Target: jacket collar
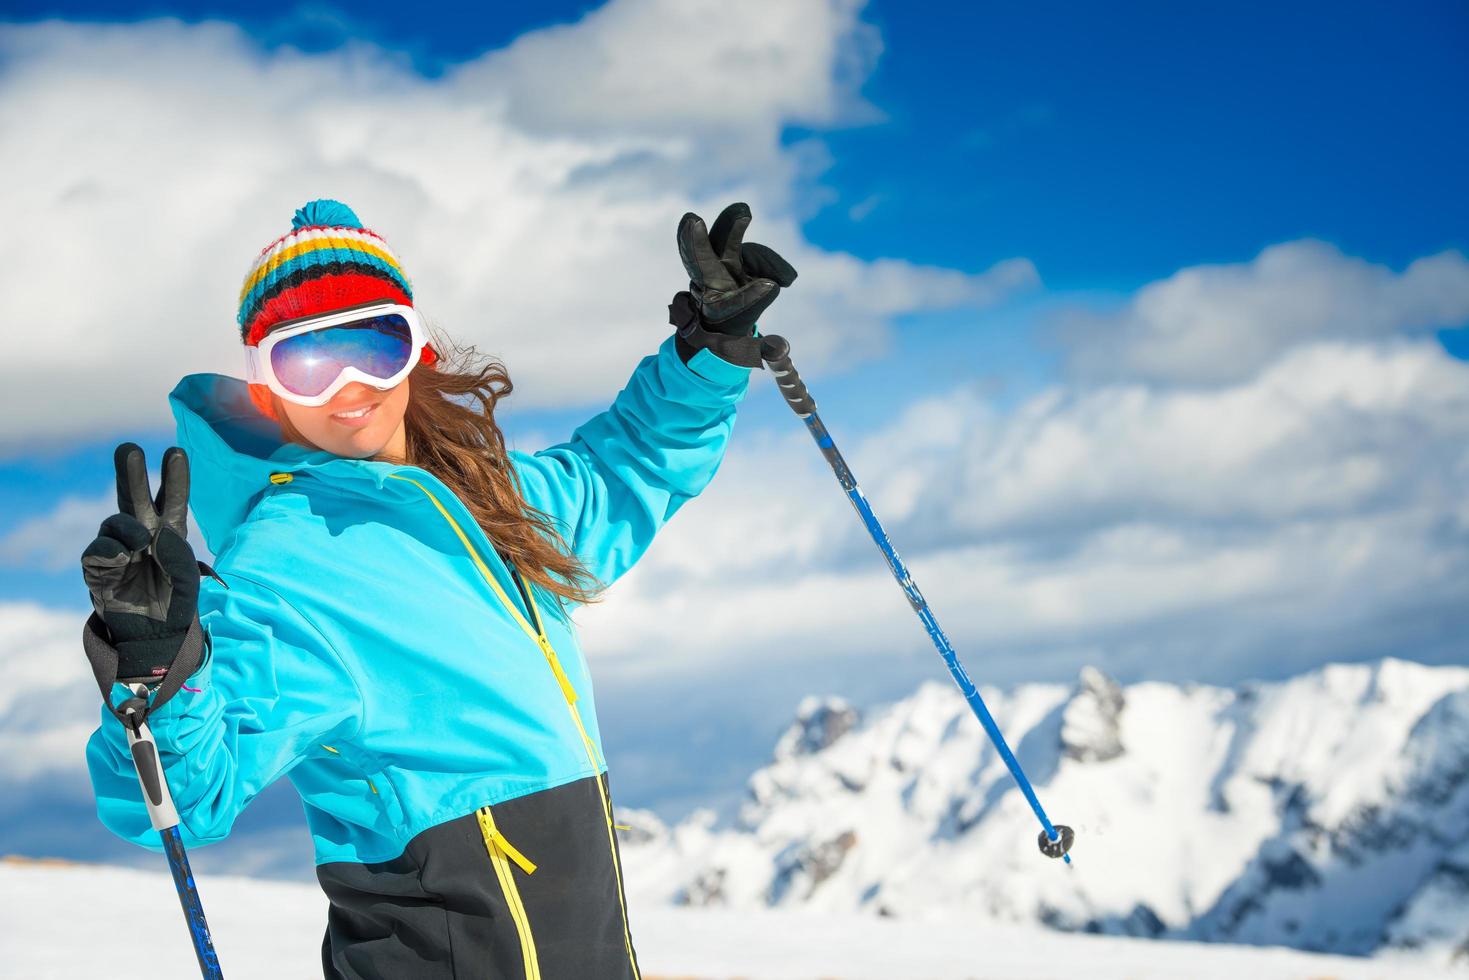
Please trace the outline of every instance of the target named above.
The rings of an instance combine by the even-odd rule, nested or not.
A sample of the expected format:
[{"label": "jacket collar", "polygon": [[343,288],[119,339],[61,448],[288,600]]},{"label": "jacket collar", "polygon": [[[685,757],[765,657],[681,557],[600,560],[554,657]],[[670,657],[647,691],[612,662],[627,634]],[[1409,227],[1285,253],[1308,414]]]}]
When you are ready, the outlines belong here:
[{"label": "jacket collar", "polygon": [[207,373],[186,375],[168,396],[177,426],[177,443],[189,454],[191,482],[190,502],[208,548],[218,555],[263,492],[272,487],[272,474],[308,475],[342,492],[378,496],[386,490],[391,495],[403,495],[402,481],[388,480],[391,473],[423,473],[422,469],[373,460],[353,459],[283,441],[277,423],[260,413],[251,401],[245,381],[233,377]]}]

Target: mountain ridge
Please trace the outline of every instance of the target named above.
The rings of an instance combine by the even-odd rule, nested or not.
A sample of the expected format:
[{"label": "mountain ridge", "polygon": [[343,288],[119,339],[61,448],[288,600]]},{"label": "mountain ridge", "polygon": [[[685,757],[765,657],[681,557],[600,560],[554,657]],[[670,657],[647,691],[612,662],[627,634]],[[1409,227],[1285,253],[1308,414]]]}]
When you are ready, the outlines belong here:
[{"label": "mountain ridge", "polygon": [[1123,686],[1091,667],[1072,685],[1034,684],[983,693],[1052,818],[1076,827],[1075,868],[1047,861],[1035,852],[1036,821],[956,688],[932,680],[897,702],[863,714],[839,698],[807,697],[766,765],[751,775],[746,799],[733,819],[720,824],[710,810],[668,827],[649,812],[621,810],[630,886],[649,900],[742,908],[804,906],[904,918],[962,913],[1076,931],[1269,945],[1360,955],[1385,949],[1424,950],[1469,963],[1469,833],[1469,668],[1436,667],[1388,657],[1367,664],[1332,664],[1280,681],[1225,687],[1150,681]]}]

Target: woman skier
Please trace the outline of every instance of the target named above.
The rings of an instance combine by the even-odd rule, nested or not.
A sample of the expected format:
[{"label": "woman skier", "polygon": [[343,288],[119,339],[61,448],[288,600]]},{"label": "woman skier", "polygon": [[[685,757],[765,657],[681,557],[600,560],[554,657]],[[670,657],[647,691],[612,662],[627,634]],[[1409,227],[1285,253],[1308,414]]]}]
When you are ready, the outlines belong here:
[{"label": "woman skier", "polygon": [[[609,408],[578,427],[568,441],[532,454],[506,448],[493,408],[512,388],[504,369],[430,337],[414,306],[410,281],[388,244],[338,201],[315,200],[295,212],[292,230],[263,249],[244,281],[237,318],[247,357],[247,380],[203,373],[185,377],[170,395],[179,446],[164,455],[161,490],[152,498],[142,450],[126,443],[116,451],[119,512],[106,520],[81,560],[93,603],[87,646],[108,703],[86,749],[101,821],[120,837],[157,850],[120,719],[127,707],[147,713],[188,846],[223,840],[243,807],[276,778],[287,776],[301,796],[329,909],[321,960],[326,978],[638,978],[605,766],[590,678],[569,613],[594,600],[641,557],[662,525],[709,483],[720,464],[751,369],[717,356],[724,338],[756,336],[755,322],[796,272],[771,249],[741,240],[752,215],[743,203],[727,207],[709,230],[694,213],[681,220],[676,239],[691,283],[669,308],[680,329],[640,362]],[[197,563],[181,531],[189,502],[217,565]],[[148,684],[147,699],[124,684]]]}]

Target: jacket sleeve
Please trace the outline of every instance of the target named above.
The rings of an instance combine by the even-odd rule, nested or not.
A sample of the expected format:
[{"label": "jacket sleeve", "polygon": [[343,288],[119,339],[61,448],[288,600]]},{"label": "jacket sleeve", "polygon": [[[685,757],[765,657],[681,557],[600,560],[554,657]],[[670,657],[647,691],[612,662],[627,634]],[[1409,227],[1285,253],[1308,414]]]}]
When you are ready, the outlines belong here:
[{"label": "jacket sleeve", "polygon": [[609,408],[577,427],[569,440],[531,454],[512,450],[509,455],[518,472],[527,503],[551,515],[586,567],[608,586],[632,567],[649,546],[655,534],[684,503],[700,493],[718,470],[733,427],[737,405],[747,390],[751,369],[732,364],[703,349],[686,365],[677,353],[672,333],[654,354],[643,358]]},{"label": "jacket sleeve", "polygon": [[[210,639],[210,654],[181,690],[148,718],[180,820],[180,830],[186,845],[196,846],[224,840],[238,814],[262,790],[322,743],[351,740],[362,726],[362,700],[356,683],[321,633],[282,597],[261,583],[227,572],[228,590],[207,577],[201,585],[200,620]],[[157,851],[162,846],[148,819],[122,724],[103,706],[101,724],[88,741],[86,755],[101,822],[117,836]],[[113,691],[114,704],[128,695],[120,684]]]}]

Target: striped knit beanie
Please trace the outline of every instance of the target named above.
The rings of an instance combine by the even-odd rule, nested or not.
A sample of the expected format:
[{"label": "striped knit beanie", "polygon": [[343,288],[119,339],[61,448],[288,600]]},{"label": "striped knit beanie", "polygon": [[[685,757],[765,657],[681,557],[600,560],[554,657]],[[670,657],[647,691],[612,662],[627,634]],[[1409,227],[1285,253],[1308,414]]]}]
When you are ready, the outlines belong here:
[{"label": "striped knit beanie", "polygon": [[[363,226],[351,208],[335,200],[321,199],[309,202],[294,213],[292,230],[265,247],[250,268],[240,291],[237,319],[244,344],[254,346],[279,322],[377,300],[412,306],[412,284],[385,240]],[[250,385],[252,401],[267,415],[274,418],[269,392],[265,385]],[[425,346],[421,359],[428,365],[438,359],[431,346]]]}]

